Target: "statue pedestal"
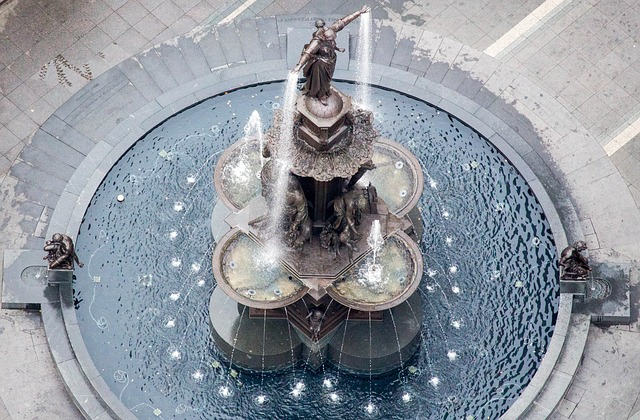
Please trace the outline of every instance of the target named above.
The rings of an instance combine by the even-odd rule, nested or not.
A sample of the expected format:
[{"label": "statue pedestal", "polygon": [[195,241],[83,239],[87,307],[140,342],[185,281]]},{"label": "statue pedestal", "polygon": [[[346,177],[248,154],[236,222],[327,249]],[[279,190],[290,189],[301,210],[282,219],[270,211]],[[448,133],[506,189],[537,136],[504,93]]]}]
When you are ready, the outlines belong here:
[{"label": "statue pedestal", "polygon": [[67,284],[71,284],[73,277],[73,270],[59,269],[48,269],[46,279],[47,277],[47,285],[52,286],[52,285]]},{"label": "statue pedestal", "polygon": [[315,369],[328,362],[355,374],[366,375],[379,375],[395,370],[406,364],[415,353],[421,342],[420,329],[423,313],[412,308],[422,308],[421,294],[415,293],[406,301],[395,307],[379,313],[366,313],[353,310],[347,313],[318,341],[311,339],[306,328],[300,329],[300,324],[290,323],[292,310],[283,318],[271,315],[269,310],[252,310],[244,308],[226,296],[222,290],[215,288],[210,301],[210,322],[212,337],[222,354],[236,366],[253,370],[277,370],[303,360]]},{"label": "statue pedestal", "polygon": [[332,89],[331,95],[327,98],[326,105],[322,104],[318,99],[305,96],[300,96],[297,101],[296,108],[302,117],[302,124],[298,129],[298,137],[316,150],[320,152],[330,151],[333,147],[347,138],[351,131],[349,126],[345,125],[345,117],[352,108],[351,99],[336,89]]}]

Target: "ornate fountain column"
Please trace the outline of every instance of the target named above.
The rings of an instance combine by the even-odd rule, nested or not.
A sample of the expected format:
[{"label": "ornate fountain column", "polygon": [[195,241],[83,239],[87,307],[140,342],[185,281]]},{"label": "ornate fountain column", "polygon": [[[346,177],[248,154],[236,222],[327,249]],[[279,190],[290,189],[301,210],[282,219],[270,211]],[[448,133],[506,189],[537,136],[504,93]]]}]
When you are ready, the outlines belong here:
[{"label": "ornate fountain column", "polygon": [[[358,183],[361,177],[374,168],[374,154],[379,136],[373,125],[373,113],[353,105],[351,98],[331,85],[336,50],[335,33],[369,8],[365,8],[326,27],[320,20],[311,42],[307,45],[294,72],[304,68],[305,87],[297,99],[292,124],[283,120],[283,112],[277,112],[272,127],[264,136],[266,143],[260,153],[270,161],[261,169],[262,196],[256,196],[242,209],[232,208],[224,221],[232,229],[219,240],[213,255],[213,270],[218,286],[211,299],[211,312],[221,313],[221,306],[229,306],[227,313],[236,313],[238,329],[232,337],[227,321],[211,316],[212,337],[236,365],[252,368],[276,368],[291,362],[292,353],[316,367],[328,360],[354,371],[381,373],[397,368],[413,354],[419,344],[420,312],[408,309],[420,304],[420,296],[415,293],[422,275],[422,254],[410,236],[414,229],[407,209],[400,215],[393,214],[378,195],[375,185]],[[269,348],[253,344],[252,337],[261,330],[280,337],[288,326],[297,332],[297,339],[288,346],[276,340]],[[352,337],[377,335],[380,345],[366,351],[356,344],[335,341],[341,328]],[[249,144],[233,145],[221,158],[216,169],[215,183],[222,198],[226,195],[220,175],[238,147],[249,150]],[[417,162],[404,148],[386,139],[377,153],[391,153],[409,164]],[[414,195],[422,191],[422,172],[414,167]],[[393,320],[404,329],[392,337],[385,333]],[[283,198],[276,196],[277,186],[284,186]],[[265,223],[274,214],[280,215],[281,219]],[[277,203],[283,203],[282,211],[273,211]],[[273,249],[278,243],[284,246],[278,253]],[[283,127],[291,127],[292,132],[282,132]],[[384,316],[387,310],[392,311],[392,317]],[[232,308],[237,301],[242,309]],[[279,226],[274,233],[268,227]],[[282,145],[282,138],[292,140]]]}]

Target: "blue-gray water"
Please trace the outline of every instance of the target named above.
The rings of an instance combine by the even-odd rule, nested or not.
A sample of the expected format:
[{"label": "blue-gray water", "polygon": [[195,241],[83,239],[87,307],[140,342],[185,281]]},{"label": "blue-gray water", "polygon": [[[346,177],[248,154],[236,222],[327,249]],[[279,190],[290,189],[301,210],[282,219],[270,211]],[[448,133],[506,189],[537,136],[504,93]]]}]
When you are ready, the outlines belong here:
[{"label": "blue-gray water", "polygon": [[[215,284],[210,266],[213,247],[209,218],[217,199],[213,184],[213,172],[220,153],[243,135],[243,128],[254,108],[258,110],[266,127],[279,102],[283,84],[275,83],[242,89],[210,99],[167,120],[135,144],[112,169],[98,189],[86,213],[77,241],[77,251],[85,267],[76,271],[75,293],[81,332],[95,364],[114,393],[140,418],[233,418],[244,419],[339,418],[496,418],[510,406],[534,375],[552,335],[558,301],[557,260],[550,229],[539,204],[523,179],[498,151],[464,124],[424,103],[390,91],[372,89],[377,127],[381,135],[398,141],[416,155],[425,173],[425,189],[419,205],[425,225],[421,246],[426,270],[420,288],[424,318],[422,346],[412,362],[399,372],[377,379],[355,377],[330,365],[316,374],[301,364],[280,373],[231,372],[229,362],[221,358],[209,337],[208,302]],[[299,380],[307,386],[298,398],[290,393]],[[322,387],[325,377],[336,383],[332,391]],[[370,400],[377,407],[371,417],[364,410]],[[219,389],[227,385],[233,394],[222,398]],[[337,84],[347,94],[353,93],[353,85]],[[268,397],[263,406],[254,402],[257,395]],[[341,399],[332,403],[329,393],[334,391]],[[127,197],[122,204],[115,201],[118,193]]]}]

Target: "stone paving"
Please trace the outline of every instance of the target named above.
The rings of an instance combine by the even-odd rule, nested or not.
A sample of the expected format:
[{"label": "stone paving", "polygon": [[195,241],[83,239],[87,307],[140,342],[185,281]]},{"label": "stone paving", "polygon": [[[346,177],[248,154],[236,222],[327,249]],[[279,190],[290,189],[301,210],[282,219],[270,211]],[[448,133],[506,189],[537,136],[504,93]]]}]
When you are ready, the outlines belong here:
[{"label": "stone paving", "polygon": [[[464,89],[465,80],[448,80],[446,71],[433,66],[425,70],[410,56],[402,56],[407,41],[420,45],[422,29],[444,36],[436,47],[442,56],[436,61],[457,60],[459,66],[479,73],[507,99],[524,101],[530,93],[522,75],[551,94],[563,109],[549,111],[555,118],[565,112],[580,124],[573,129],[579,136],[562,135],[563,144],[549,146],[568,186],[585,188],[582,199],[573,198],[581,229],[595,258],[622,262],[637,261],[640,252],[637,205],[640,189],[640,136],[635,136],[610,156],[585,142],[584,136],[603,147],[638,119],[640,106],[640,47],[635,47],[640,25],[640,5],[633,1],[564,1],[552,17],[535,30],[515,40],[514,47],[497,58],[515,71],[503,70],[491,60],[466,63],[466,53],[486,49],[540,5],[542,1],[510,1],[456,2],[444,1],[384,2],[373,9],[374,18],[384,19],[377,42],[393,51],[385,64]],[[11,0],[0,3],[0,92],[0,199],[2,203],[0,249],[41,248],[50,217],[66,184],[91,148],[95,126],[78,124],[78,130],[59,133],[66,143],[56,141],[56,120],[48,120],[48,137],[33,134],[59,107],[94,78],[133,55],[196,28],[219,23],[244,4],[240,1],[217,1],[96,0],[92,2],[65,0],[55,2]],[[39,313],[2,311],[0,319],[3,379],[0,383],[0,419],[33,417],[62,418],[81,417],[66,393],[49,354]],[[625,419],[640,411],[637,369],[637,308],[632,326],[605,330],[591,327],[583,362],[569,391],[552,417],[560,419]],[[360,1],[257,1],[241,12],[235,20],[283,14],[342,15],[360,7]],[[541,131],[555,119],[550,116],[532,121]],[[139,107],[148,99],[143,91],[129,102]],[[224,62],[233,62],[235,51],[227,44]],[[150,56],[147,69],[162,60]],[[486,106],[498,114],[497,103],[487,102]],[[633,285],[632,300],[637,304],[637,284]],[[169,69],[178,83],[181,71]],[[64,162],[49,159],[64,152]],[[482,89],[474,97],[482,103]],[[532,156],[525,148],[517,153]],[[625,182],[610,183],[616,177]],[[617,215],[608,222],[607,214]]]}]

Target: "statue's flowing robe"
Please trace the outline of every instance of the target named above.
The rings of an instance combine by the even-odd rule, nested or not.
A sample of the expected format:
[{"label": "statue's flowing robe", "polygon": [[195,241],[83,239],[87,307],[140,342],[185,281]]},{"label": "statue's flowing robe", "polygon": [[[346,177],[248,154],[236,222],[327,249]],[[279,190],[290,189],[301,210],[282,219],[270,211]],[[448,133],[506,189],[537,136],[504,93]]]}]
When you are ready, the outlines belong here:
[{"label": "statue's flowing robe", "polygon": [[318,47],[313,56],[305,65],[303,73],[307,80],[305,85],[304,92],[307,95],[318,99],[328,97],[330,93],[331,80],[335,69],[337,57],[335,51],[336,44],[334,40],[324,40],[314,37],[311,44],[306,45],[305,49],[314,42],[318,42]]}]

